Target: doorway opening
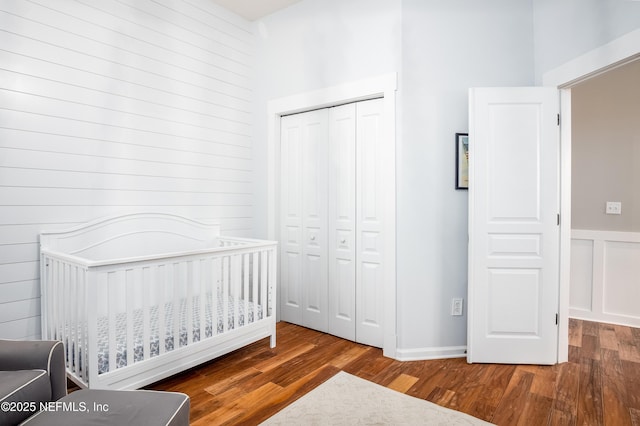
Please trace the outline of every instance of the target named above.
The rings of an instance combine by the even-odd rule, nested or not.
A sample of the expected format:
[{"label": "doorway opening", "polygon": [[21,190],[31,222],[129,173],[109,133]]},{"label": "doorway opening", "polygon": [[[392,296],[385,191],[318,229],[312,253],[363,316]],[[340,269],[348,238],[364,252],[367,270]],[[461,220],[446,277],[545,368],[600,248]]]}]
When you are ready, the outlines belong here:
[{"label": "doorway opening", "polygon": [[561,150],[560,171],[561,175],[560,200],[561,214],[562,219],[560,241],[560,279],[559,314],[558,362],[564,362],[568,361],[569,343],[569,301],[571,258],[571,194],[572,170],[571,165],[572,157],[571,148],[572,144],[571,113],[571,89],[579,83],[612,69],[634,61],[640,59],[640,30],[636,30],[591,51],[557,68],[546,73],[543,77],[543,85],[560,88],[561,140]]}]

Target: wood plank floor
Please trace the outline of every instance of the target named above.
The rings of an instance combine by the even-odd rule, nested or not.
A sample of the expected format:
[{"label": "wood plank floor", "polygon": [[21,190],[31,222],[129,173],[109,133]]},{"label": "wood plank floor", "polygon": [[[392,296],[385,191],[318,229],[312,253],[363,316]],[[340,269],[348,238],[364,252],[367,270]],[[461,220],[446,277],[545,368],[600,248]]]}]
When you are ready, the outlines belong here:
[{"label": "wood plank floor", "polygon": [[402,362],[383,357],[381,350],[361,345],[287,323],[279,323],[277,330],[278,346],[271,350],[266,339],[193,369],[152,385],[148,389],[184,392],[191,397],[191,421],[193,425],[236,424],[257,424],[319,385],[341,370],[404,393],[502,425],[640,425],[640,329],[575,320],[571,320],[569,362],[554,366],[523,366],[480,364],[467,364],[465,359]]}]

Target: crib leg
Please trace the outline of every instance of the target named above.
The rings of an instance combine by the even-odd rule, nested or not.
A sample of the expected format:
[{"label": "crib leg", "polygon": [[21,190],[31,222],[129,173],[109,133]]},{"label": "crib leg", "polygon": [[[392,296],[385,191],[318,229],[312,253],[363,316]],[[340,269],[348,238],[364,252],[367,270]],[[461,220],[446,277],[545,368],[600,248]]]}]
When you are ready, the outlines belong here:
[{"label": "crib leg", "polygon": [[276,346],[276,334],[274,329],[270,337],[270,348],[275,348]]}]

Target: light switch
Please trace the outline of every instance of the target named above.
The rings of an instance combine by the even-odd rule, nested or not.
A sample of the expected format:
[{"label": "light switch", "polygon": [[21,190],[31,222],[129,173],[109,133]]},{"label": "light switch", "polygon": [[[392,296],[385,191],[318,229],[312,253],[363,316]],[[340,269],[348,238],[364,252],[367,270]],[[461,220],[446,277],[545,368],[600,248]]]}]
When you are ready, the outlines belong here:
[{"label": "light switch", "polygon": [[610,214],[619,215],[621,214],[621,202],[606,202],[606,214]]}]

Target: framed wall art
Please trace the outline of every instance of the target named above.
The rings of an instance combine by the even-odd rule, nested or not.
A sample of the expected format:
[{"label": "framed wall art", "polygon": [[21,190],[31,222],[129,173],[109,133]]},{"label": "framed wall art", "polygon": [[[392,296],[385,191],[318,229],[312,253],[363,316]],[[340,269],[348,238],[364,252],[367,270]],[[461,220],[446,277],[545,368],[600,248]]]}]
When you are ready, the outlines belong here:
[{"label": "framed wall art", "polygon": [[468,133],[456,133],[455,137],[456,141],[456,189],[468,189],[469,185],[469,142]]}]

